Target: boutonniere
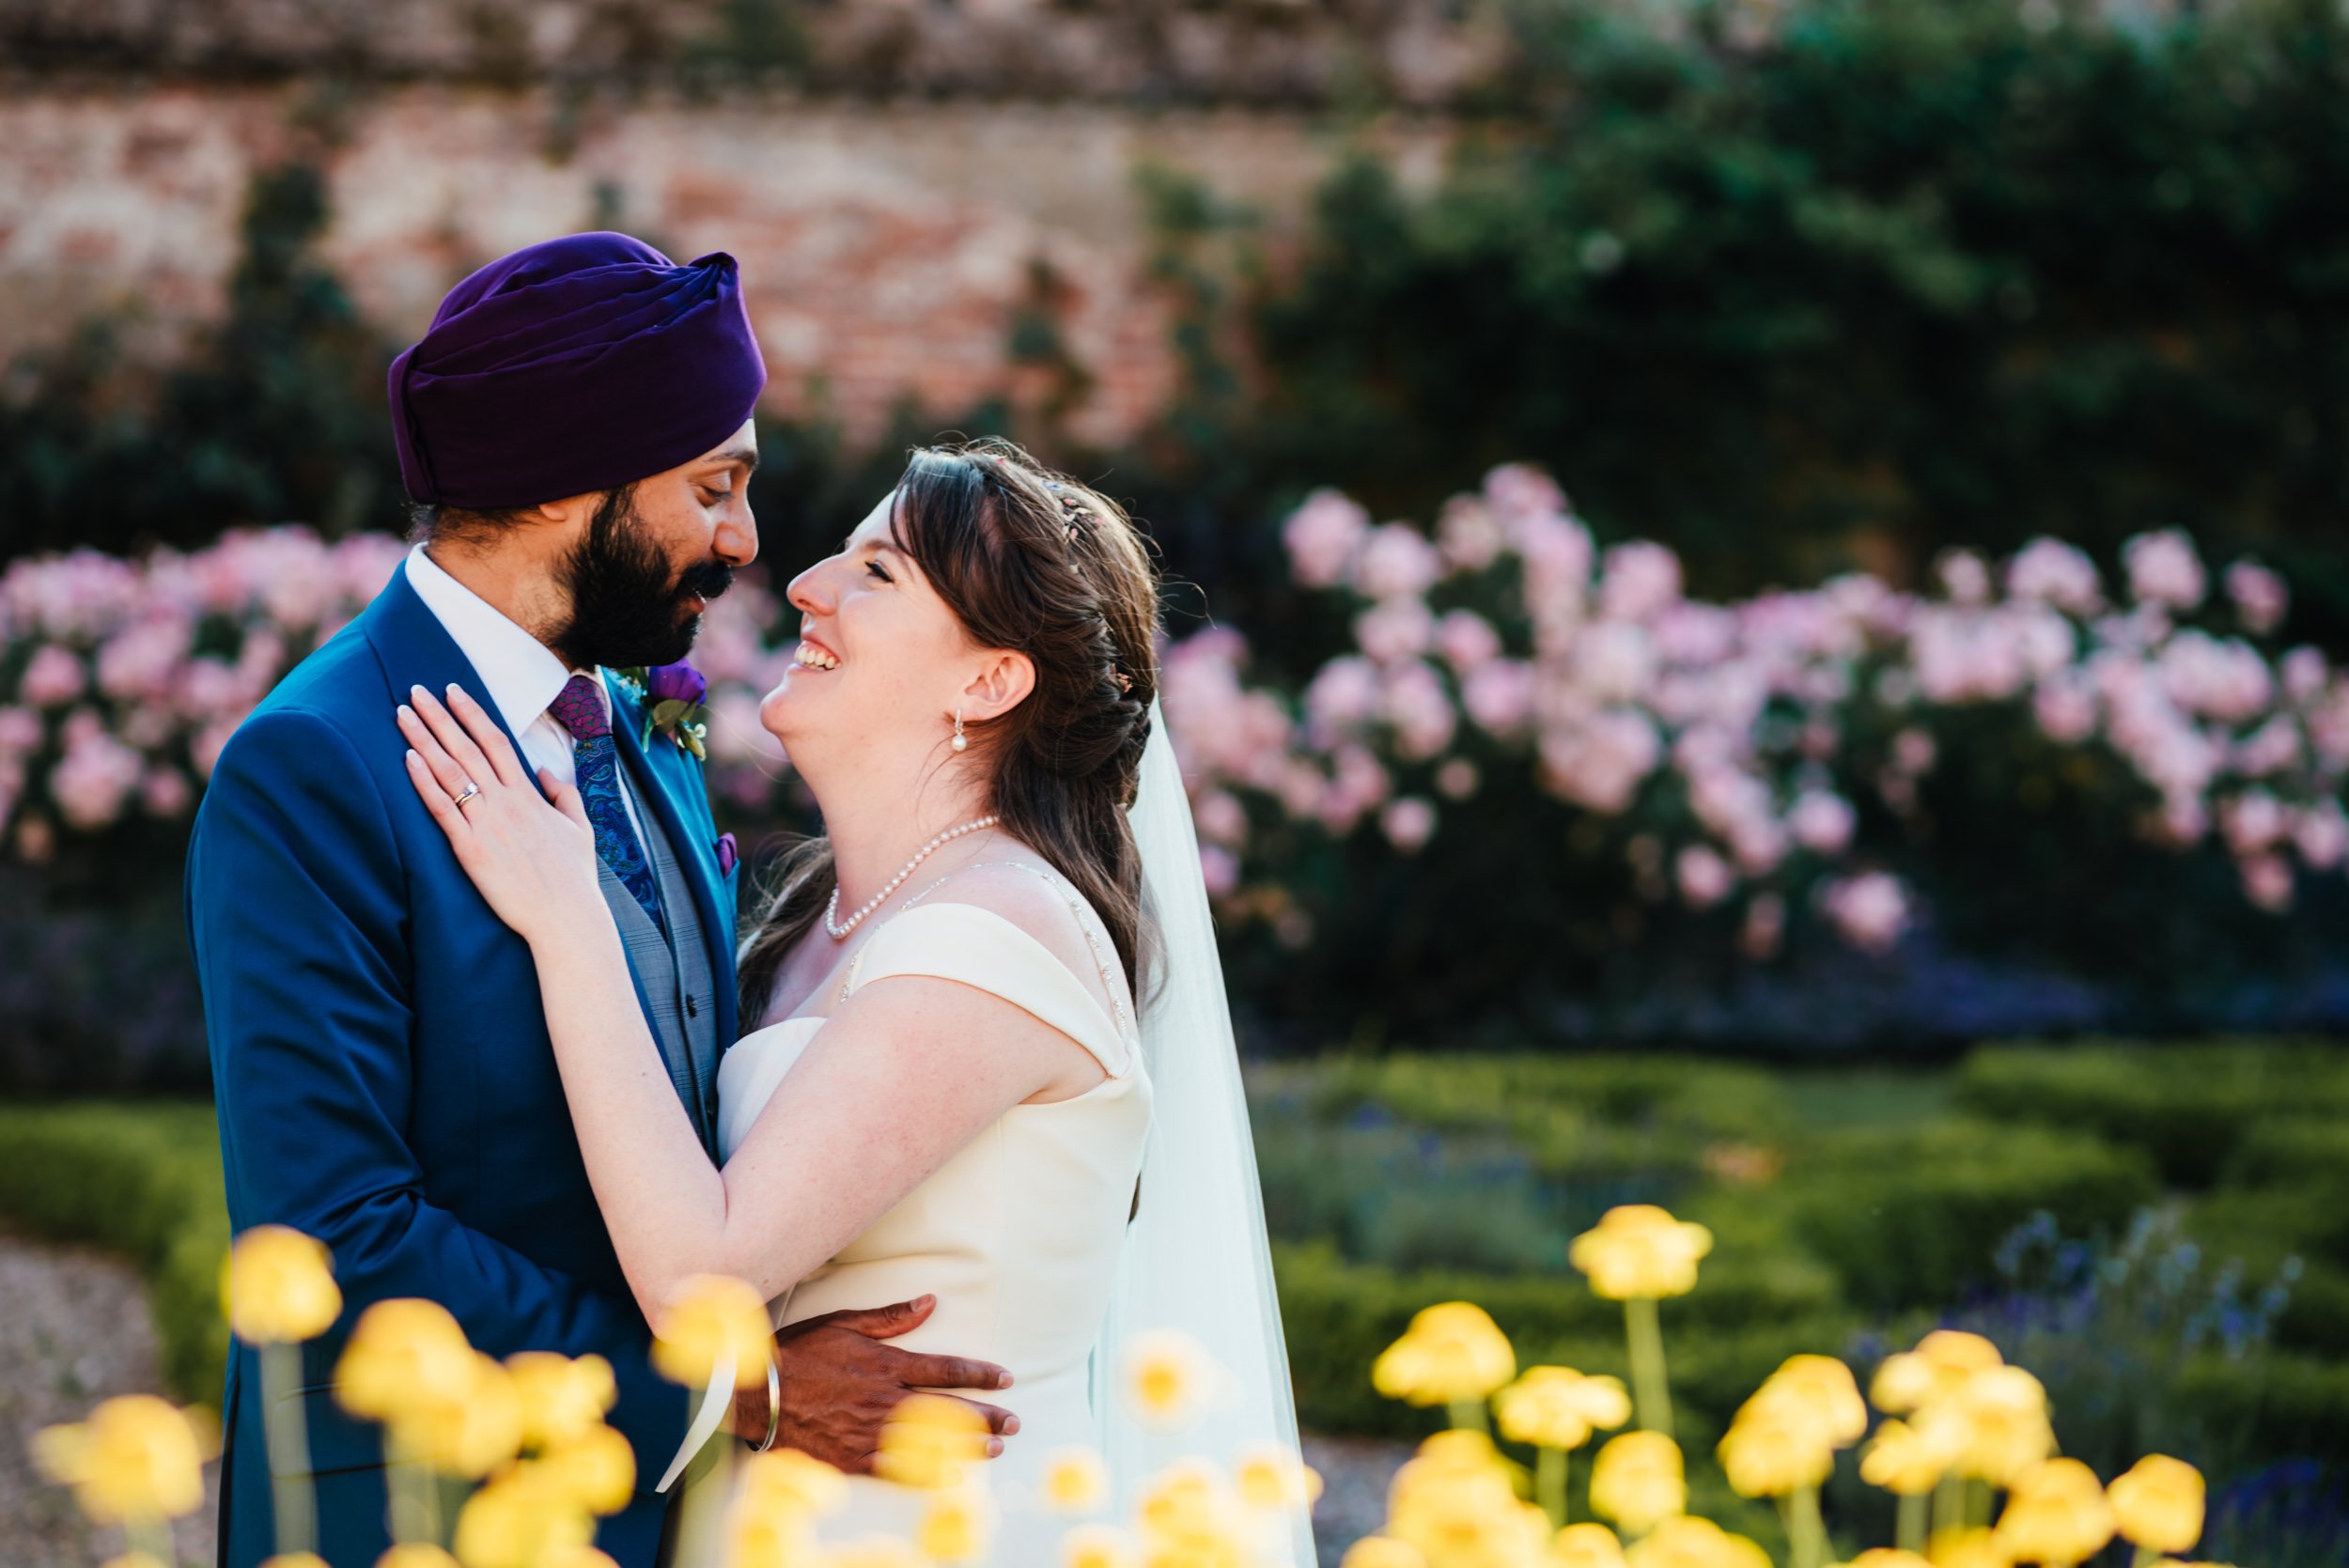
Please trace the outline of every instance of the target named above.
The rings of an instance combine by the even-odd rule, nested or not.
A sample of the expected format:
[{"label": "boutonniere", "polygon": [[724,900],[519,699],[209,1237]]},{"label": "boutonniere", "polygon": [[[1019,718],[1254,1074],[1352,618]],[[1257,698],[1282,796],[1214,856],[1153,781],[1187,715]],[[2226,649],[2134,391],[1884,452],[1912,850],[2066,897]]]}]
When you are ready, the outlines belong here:
[{"label": "boutonniere", "polygon": [[698,759],[706,762],[708,679],[687,661],[655,667],[621,669],[614,672],[637,693],[646,714],[641,741],[647,747],[656,729]]}]

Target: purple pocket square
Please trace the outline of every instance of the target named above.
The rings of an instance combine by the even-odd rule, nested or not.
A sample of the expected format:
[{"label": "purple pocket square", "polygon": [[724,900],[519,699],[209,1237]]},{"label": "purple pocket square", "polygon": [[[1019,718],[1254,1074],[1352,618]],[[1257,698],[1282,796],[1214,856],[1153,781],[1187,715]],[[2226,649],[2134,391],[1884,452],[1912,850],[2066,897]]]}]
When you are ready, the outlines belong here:
[{"label": "purple pocket square", "polygon": [[736,836],[730,831],[722,834],[715,845],[719,868],[722,877],[731,872],[739,858]]}]

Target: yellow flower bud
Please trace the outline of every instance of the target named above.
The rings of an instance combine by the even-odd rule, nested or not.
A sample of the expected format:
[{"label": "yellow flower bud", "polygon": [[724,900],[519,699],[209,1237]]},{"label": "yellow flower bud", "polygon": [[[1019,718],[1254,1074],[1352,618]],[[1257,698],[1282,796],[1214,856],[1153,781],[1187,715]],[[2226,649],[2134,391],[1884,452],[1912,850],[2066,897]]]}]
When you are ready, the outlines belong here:
[{"label": "yellow flower bud", "polygon": [[915,1543],[922,1555],[934,1562],[956,1563],[974,1561],[985,1556],[993,1525],[991,1503],[983,1489],[967,1484],[941,1491],[932,1495],[917,1528]]},{"label": "yellow flower bud", "polygon": [[957,1399],[916,1393],[899,1402],[882,1427],[875,1473],[902,1484],[933,1489],[950,1488],[962,1483],[966,1466],[985,1460],[988,1431],[986,1420],[974,1407]]},{"label": "yellow flower bud", "polygon": [[541,1560],[559,1548],[587,1545],[593,1538],[593,1518],[532,1470],[518,1469],[482,1486],[466,1500],[459,1514],[454,1534],[454,1553],[465,1568],[538,1568]]},{"label": "yellow flower bud", "polygon": [[634,1494],[636,1468],[632,1449],[624,1435],[607,1426],[598,1425],[565,1442],[545,1450],[534,1463],[551,1486],[573,1503],[599,1516],[615,1514],[628,1507]]},{"label": "yellow flower bud", "polygon": [[460,1568],[457,1559],[445,1550],[434,1545],[412,1543],[395,1545],[379,1557],[374,1568]]},{"label": "yellow flower bud", "polygon": [[575,1359],[549,1352],[520,1352],[505,1362],[521,1404],[525,1445],[540,1449],[574,1440],[603,1425],[603,1416],[617,1403],[615,1374],[605,1358],[591,1354]]},{"label": "yellow flower bud", "polygon": [[538,1568],[619,1568],[614,1559],[591,1545],[558,1545],[540,1560]]},{"label": "yellow flower bud", "polygon": [[1682,1515],[1664,1519],[1650,1532],[1632,1545],[1625,1555],[1628,1568],[1772,1568],[1766,1553],[1751,1540],[1725,1531],[1708,1520]]},{"label": "yellow flower bud", "polygon": [[1379,1357],[1373,1369],[1373,1384],[1381,1393],[1423,1406],[1484,1399],[1511,1380],[1516,1369],[1514,1354],[1505,1336],[1483,1310],[1464,1301],[1431,1306],[1416,1314],[1404,1336]]},{"label": "yellow flower bud", "polygon": [[2175,1555],[2189,1549],[2200,1537],[2203,1526],[2205,1491],[2203,1477],[2194,1467],[2164,1455],[2148,1455],[2111,1483],[2108,1493],[2120,1535],[2146,1549]]},{"label": "yellow flower bud", "polygon": [[1074,1447],[1059,1450],[1047,1460],[1041,1485],[1048,1505],[1057,1513],[1074,1514],[1093,1512],[1104,1504],[1109,1495],[1109,1480],[1105,1465],[1099,1453],[1090,1448]]},{"label": "yellow flower bud", "polygon": [[2055,1437],[2047,1417],[2044,1388],[2034,1376],[2018,1367],[1998,1366],[1974,1373],[1947,1403],[1930,1407],[1920,1423],[1932,1430],[1945,1408],[1954,1423],[1962,1421],[1967,1436],[1955,1467],[1962,1473],[2001,1487],[2011,1486],[2017,1476],[2055,1452]]},{"label": "yellow flower bud", "polygon": [[1882,1422],[1863,1455],[1859,1473],[1867,1483],[1905,1497],[1930,1492],[1955,1459],[1958,1443],[1937,1439],[1934,1432],[1950,1432],[1946,1424],[1937,1429],[1920,1429],[1892,1418]]},{"label": "yellow flower bud", "polygon": [[780,1448],[743,1457],[739,1472],[739,1502],[744,1511],[762,1515],[779,1515],[809,1520],[834,1511],[847,1498],[847,1480],[833,1466],[796,1451]]},{"label": "yellow flower bud", "polygon": [[694,1389],[707,1385],[714,1371],[730,1358],[737,1388],[763,1385],[772,1353],[772,1328],[765,1300],[745,1281],[726,1276],[704,1275],[689,1278],[675,1288],[659,1317],[652,1355],[654,1365],[665,1378]]},{"label": "yellow flower bud", "polygon": [[133,1550],[107,1560],[101,1568],[168,1568],[161,1560],[149,1553]]},{"label": "yellow flower bud", "polygon": [[1597,1227],[1575,1238],[1569,1250],[1569,1262],[1589,1277],[1595,1294],[1607,1298],[1661,1297],[1684,1295],[1695,1286],[1698,1262],[1711,1251],[1714,1238],[1703,1225],[1677,1220],[1663,1209],[1650,1204],[1615,1206],[1603,1216]]},{"label": "yellow flower bud", "polygon": [[1162,1329],[1140,1332],[1128,1341],[1120,1357],[1124,1387],[1130,1410],[1143,1424],[1163,1431],[1178,1430],[1193,1424],[1204,1413],[1212,1396],[1219,1371],[1206,1351],[1192,1338],[1178,1331]]},{"label": "yellow flower bud", "polygon": [[1372,1535],[1357,1542],[1347,1549],[1341,1560],[1340,1568],[1427,1568],[1427,1559],[1418,1548],[1405,1542],[1382,1535]]},{"label": "yellow flower bud", "polygon": [[1552,1568],[1626,1568],[1624,1550],[1615,1533],[1605,1526],[1591,1522],[1569,1524],[1558,1531],[1551,1547]]},{"label": "yellow flower bud", "polygon": [[330,1568],[324,1560],[314,1553],[305,1550],[272,1556],[261,1562],[258,1568]]},{"label": "yellow flower bud", "polygon": [[361,1314],[336,1367],[337,1400],[351,1415],[386,1422],[412,1409],[462,1400],[478,1377],[477,1358],[453,1316],[438,1304],[421,1299],[402,1298],[377,1302]]},{"label": "yellow flower bud", "polygon": [[1927,1559],[1937,1568],[2012,1568],[2011,1560],[1988,1527],[1947,1530],[1937,1533],[1928,1541]]},{"label": "yellow flower bud", "polygon": [[1234,1481],[1238,1495],[1245,1505],[1265,1512],[1309,1510],[1322,1493],[1322,1478],[1296,1453],[1277,1444],[1258,1444],[1242,1452],[1235,1465]]},{"label": "yellow flower bud", "polygon": [[1066,1533],[1062,1542],[1062,1568],[1136,1568],[1139,1559],[1132,1539],[1115,1527],[1098,1524],[1078,1526]]},{"label": "yellow flower bud", "polygon": [[1783,1497],[1798,1490],[1822,1484],[1833,1469],[1833,1455],[1828,1428],[1811,1406],[1795,1399],[1781,1399],[1774,1402],[1750,1401],[1734,1421],[1717,1449],[1732,1488],[1747,1498]]},{"label": "yellow flower bud", "polygon": [[1684,1513],[1686,1501],[1683,1458],[1677,1445],[1662,1434],[1641,1431],[1615,1436],[1598,1451],[1589,1485],[1592,1509],[1635,1533],[1649,1530],[1662,1520]]},{"label": "yellow flower bud", "polygon": [[1907,1415],[1957,1394],[1973,1374],[2003,1364],[1997,1347],[1980,1336],[1946,1328],[1927,1334],[1913,1352],[1897,1353],[1881,1363],[1870,1389],[1871,1402],[1888,1414]]},{"label": "yellow flower bud", "polygon": [[103,1401],[85,1422],[43,1429],[33,1438],[32,1452],[36,1467],[48,1478],[72,1487],[84,1513],[96,1523],[148,1522],[185,1515],[203,1500],[201,1467],[210,1449],[210,1436],[188,1413],[153,1395],[126,1395]]},{"label": "yellow flower bud", "polygon": [[1593,1430],[1619,1428],[1631,1415],[1631,1402],[1620,1380],[1610,1376],[1587,1376],[1570,1368],[1543,1366],[1531,1368],[1494,1398],[1501,1432],[1511,1440],[1563,1450],[1575,1450],[1587,1441]]},{"label": "yellow flower bud", "polygon": [[511,1377],[501,1364],[488,1356],[468,1351],[474,1374],[472,1383],[451,1397],[414,1401],[393,1415],[389,1422],[392,1446],[399,1453],[446,1475],[480,1480],[514,1458],[521,1446],[523,1424],[521,1403]]},{"label": "yellow flower bud", "polygon": [[236,1241],[223,1267],[223,1290],[226,1312],[233,1333],[250,1344],[305,1342],[333,1327],[342,1309],[342,1296],[332,1277],[329,1250],[313,1237],[283,1225],[259,1225],[245,1232]]},{"label": "yellow flower bud", "polygon": [[1868,1424],[1867,1408],[1849,1368],[1838,1358],[1815,1355],[1797,1355],[1781,1364],[1750,1403],[1792,1402],[1808,1409],[1821,1426],[1833,1448],[1848,1447],[1865,1434]]},{"label": "yellow flower bud", "polygon": [[2070,1458],[2055,1458],[2033,1465],[2014,1477],[2011,1494],[1995,1528],[1995,1542],[2012,1560],[2031,1561],[2046,1568],[2070,1568],[2099,1552],[2113,1536],[2113,1516],[2103,1485],[2086,1465]]},{"label": "yellow flower bud", "polygon": [[1843,1568],[1934,1568],[1927,1559],[1914,1552],[1892,1548],[1872,1548],[1861,1553],[1845,1564]]}]

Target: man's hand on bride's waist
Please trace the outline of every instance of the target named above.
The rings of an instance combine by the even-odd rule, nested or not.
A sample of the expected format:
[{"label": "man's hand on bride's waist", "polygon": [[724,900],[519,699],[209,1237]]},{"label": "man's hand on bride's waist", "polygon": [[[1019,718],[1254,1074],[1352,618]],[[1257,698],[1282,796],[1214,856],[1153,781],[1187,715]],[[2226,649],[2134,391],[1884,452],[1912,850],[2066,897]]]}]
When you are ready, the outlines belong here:
[{"label": "man's hand on bride's waist", "polygon": [[[884,1343],[917,1328],[935,1311],[936,1297],[926,1296],[879,1309],[835,1312],[785,1327],[774,1336],[781,1405],[770,1414],[775,1445],[799,1450],[853,1475],[871,1474],[882,1426],[899,1403],[914,1390],[970,1389],[1000,1390],[1011,1386],[1011,1374],[999,1365],[965,1358],[909,1352]],[[771,1427],[767,1387],[763,1382],[737,1393],[731,1430],[753,1445],[764,1442]],[[1013,1412],[975,1400],[966,1400],[988,1422],[988,1456],[1001,1454],[1003,1438],[1017,1434],[1019,1422]]]}]

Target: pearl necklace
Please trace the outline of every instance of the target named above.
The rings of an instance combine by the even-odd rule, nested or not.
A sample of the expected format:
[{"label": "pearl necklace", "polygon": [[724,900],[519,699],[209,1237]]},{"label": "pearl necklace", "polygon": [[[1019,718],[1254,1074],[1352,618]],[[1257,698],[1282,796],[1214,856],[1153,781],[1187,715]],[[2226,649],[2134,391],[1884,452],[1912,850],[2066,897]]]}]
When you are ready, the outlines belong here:
[{"label": "pearl necklace", "polygon": [[900,887],[925,859],[954,839],[994,825],[1000,818],[989,815],[954,828],[933,838],[908,862],[884,888],[843,924],[835,924],[841,888],[836,881],[825,910],[825,929],[833,940],[845,939],[871,913]]}]

